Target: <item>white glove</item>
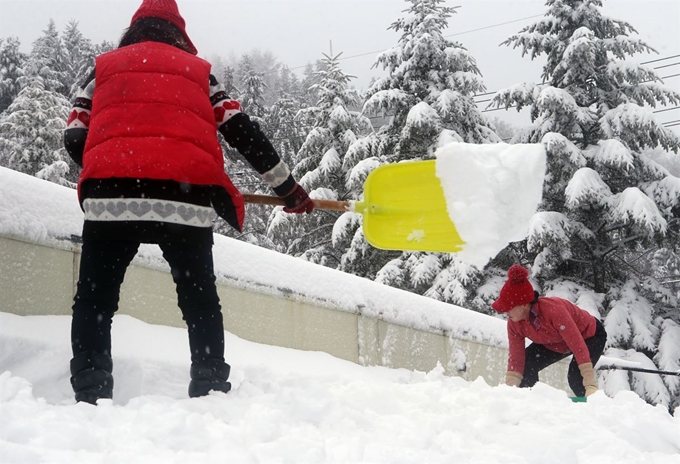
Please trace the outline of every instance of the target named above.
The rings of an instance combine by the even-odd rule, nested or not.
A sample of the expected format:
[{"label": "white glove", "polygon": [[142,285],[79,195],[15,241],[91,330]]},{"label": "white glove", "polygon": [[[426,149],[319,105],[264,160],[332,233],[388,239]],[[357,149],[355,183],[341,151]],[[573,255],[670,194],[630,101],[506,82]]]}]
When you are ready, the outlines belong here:
[{"label": "white glove", "polygon": [[578,366],[580,371],[583,378],[583,384],[585,388],[585,396],[587,397],[595,393],[598,389],[598,384],[595,370],[591,361],[587,363],[584,363]]},{"label": "white glove", "polygon": [[506,373],[505,380],[505,384],[509,386],[518,387],[523,379],[523,375],[521,373],[514,371],[509,371]]}]

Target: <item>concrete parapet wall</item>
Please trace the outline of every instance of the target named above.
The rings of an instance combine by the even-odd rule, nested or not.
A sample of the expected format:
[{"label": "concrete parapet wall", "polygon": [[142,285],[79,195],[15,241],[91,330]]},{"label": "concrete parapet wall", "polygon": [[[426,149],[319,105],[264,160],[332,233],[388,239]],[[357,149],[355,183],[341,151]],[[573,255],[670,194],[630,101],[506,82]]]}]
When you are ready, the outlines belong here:
[{"label": "concrete parapet wall", "polygon": [[[350,310],[316,298],[267,286],[245,285],[228,278],[218,276],[218,291],[223,309],[225,330],[241,338],[255,342],[303,350],[322,351],[339,358],[364,365],[428,371],[441,364],[447,374],[460,376],[470,381],[482,376],[488,384],[494,385],[502,383],[508,351],[502,347],[454,337],[444,329],[434,327],[424,330],[384,320],[375,311],[365,314],[360,307]],[[53,246],[33,243],[20,238],[0,236],[0,297],[2,310],[21,315],[70,315],[73,295],[77,283],[80,253],[79,245],[65,240]],[[130,315],[148,323],[178,327],[185,327],[177,306],[175,288],[170,273],[133,261],[122,286],[119,313]],[[542,372],[541,380],[569,392],[566,382],[566,362],[561,362]]]}]

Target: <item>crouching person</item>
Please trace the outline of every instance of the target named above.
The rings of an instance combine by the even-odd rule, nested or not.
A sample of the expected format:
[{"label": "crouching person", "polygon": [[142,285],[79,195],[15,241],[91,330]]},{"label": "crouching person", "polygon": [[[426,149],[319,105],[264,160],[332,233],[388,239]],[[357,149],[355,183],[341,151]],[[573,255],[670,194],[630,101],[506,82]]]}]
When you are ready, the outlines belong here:
[{"label": "crouching person", "polygon": [[78,187],[79,201],[84,212],[83,241],[79,279],[74,300],[71,337],[73,356],[70,367],[76,400],[95,404],[99,398],[112,398],[114,384],[111,351],[111,323],[118,306],[120,288],[127,268],[142,243],[157,243],[170,266],[178,297],[178,303],[187,326],[191,358],[189,397],[205,396],[212,390],[228,392],[230,366],[225,362],[223,320],[214,276],[212,221],[217,214],[241,231],[245,210],[242,196],[225,173],[223,155],[217,136],[218,129],[232,147],[236,148],[285,202],[287,213],[310,213],[314,205],[259,128],[226,93],[214,77],[207,62],[195,56],[197,52],[187,34],[175,0],[144,0],[134,16],[117,49],[97,57],[94,70],[80,88],[63,137],[66,149],[75,162],[82,167]]},{"label": "crouching person", "polygon": [[[528,270],[516,263],[508,271],[508,280],[501,289],[499,298],[490,306],[498,312],[508,314],[507,330],[509,342],[509,356],[505,383],[510,386],[531,387],[539,380],[539,371],[573,354],[573,358],[568,369],[568,384],[576,396],[586,397],[597,391],[598,383],[594,367],[603,352],[607,338],[604,325],[590,314],[567,300],[556,297],[539,297],[528,280]],[[533,342],[527,348],[525,342],[527,338]]]}]

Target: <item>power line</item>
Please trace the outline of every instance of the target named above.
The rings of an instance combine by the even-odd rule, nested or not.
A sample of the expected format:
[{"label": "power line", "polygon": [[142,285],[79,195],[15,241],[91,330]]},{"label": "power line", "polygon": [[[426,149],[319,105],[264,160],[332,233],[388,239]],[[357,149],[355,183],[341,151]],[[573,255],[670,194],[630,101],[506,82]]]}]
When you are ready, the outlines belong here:
[{"label": "power line", "polygon": [[[481,113],[497,111],[502,110],[507,110],[511,108],[516,108],[516,106],[512,106],[505,108],[506,107],[500,108],[489,109],[481,111]],[[669,111],[676,110],[680,109],[680,105],[676,107],[668,108],[665,109],[652,111],[652,113],[657,113]],[[526,105],[527,107],[530,105]]]},{"label": "power line", "polygon": [[475,32],[488,29],[513,23],[522,21],[528,19],[545,16],[545,14],[538,14],[540,15],[535,15],[505,22],[492,25],[483,27],[462,32],[444,36],[445,38],[450,37],[461,35],[468,33]]},{"label": "power line", "polygon": [[497,91],[491,91],[493,92],[488,92],[480,94],[477,94],[473,95],[473,98],[476,97],[488,95],[491,95],[497,93]]},{"label": "power line", "polygon": [[[491,91],[493,92],[488,92],[480,94],[477,94],[473,95],[473,98],[483,96],[496,94],[499,91]],[[663,76],[659,78],[661,79],[666,79],[668,78],[680,76],[680,73],[671,75],[667,76]],[[488,100],[483,100],[475,102],[476,103],[482,103],[487,102],[493,100],[491,99],[486,99]],[[542,84],[537,84],[537,86],[549,85],[546,83],[540,83]],[[668,66],[674,66],[680,64],[680,62],[669,65]],[[652,69],[659,69],[667,66],[659,66],[661,67],[656,67]],[[652,81],[650,81],[645,81],[641,83],[650,82]],[[665,59],[672,58],[674,57],[669,57],[667,58],[662,58]],[[643,64],[645,63],[641,63],[639,64]]]},{"label": "power line", "polygon": [[680,106],[676,106],[676,107],[667,108],[659,110],[656,110],[652,112],[654,113],[658,113],[675,110],[680,109]]},{"label": "power line", "polygon": [[[496,94],[498,91],[487,92],[480,94],[476,94],[471,97],[473,98],[483,96]],[[655,69],[659,69],[667,67],[674,66],[680,64],[680,62],[672,64],[652,68]],[[660,77],[660,79],[665,79],[680,76],[680,72],[679,74],[675,74],[667,76]],[[486,100],[475,101],[474,103],[478,104],[488,102],[494,99],[484,99]],[[658,61],[665,60],[673,58],[680,56],[680,55],[676,55],[653,61]],[[500,108],[496,109],[486,110],[482,112],[489,111],[496,111],[500,109]],[[539,86],[548,85],[546,82],[541,84],[536,84]],[[640,63],[641,65],[646,63]],[[651,82],[650,80],[645,82]]]},{"label": "power line", "polygon": [[[452,37],[485,30],[531,19],[545,16],[544,12],[543,14],[534,15],[504,22],[469,30],[444,36],[444,38]],[[355,58],[371,55],[389,50],[389,48],[382,49],[339,58],[338,61],[343,61]],[[680,54],[639,63],[642,65],[666,60],[674,58],[680,57]],[[291,70],[306,68],[309,64],[299,66],[288,68]],[[661,66],[652,69],[658,69],[666,67],[674,66],[680,63],[676,63],[674,64]],[[487,94],[480,94],[477,96],[485,95]]]},{"label": "power line", "polygon": [[[472,30],[459,33],[452,35],[458,35],[475,31],[503,25],[543,15],[535,15],[533,16],[527,17],[498,24],[479,29]],[[654,60],[640,63],[641,65],[670,59],[680,57],[680,54],[662,58]],[[481,111],[483,113],[503,110],[507,110],[511,108],[516,108],[516,106],[511,106],[513,107],[488,109]],[[680,107],[674,107],[653,111],[653,113],[657,113],[675,110],[679,109]],[[499,91],[493,91],[474,95],[471,98],[495,94]],[[678,65],[680,62],[656,67],[652,69],[659,69]],[[671,75],[663,76],[659,79],[665,79],[680,76],[680,73]],[[383,118],[385,116],[364,116],[370,120]],[[486,100],[475,101],[474,104],[479,104],[491,101],[494,99],[484,99]],[[345,59],[366,55],[365,53],[344,58]],[[298,126],[301,128],[310,128],[310,126]],[[546,83],[538,84],[538,86],[549,85]],[[281,139],[277,138],[271,140],[284,140],[288,138]],[[294,123],[283,123],[287,126]],[[676,124],[671,125],[673,126],[665,126],[668,127],[676,126]],[[370,52],[366,54],[375,53],[376,52]],[[301,137],[291,137],[297,139]],[[297,68],[289,68],[293,70]]]},{"label": "power line", "polygon": [[482,110],[481,113],[491,112],[503,110],[507,110],[511,108],[516,108],[516,106],[510,106],[512,107],[502,108],[498,108]]},{"label": "power line", "polygon": [[[544,14],[540,14],[513,20],[501,23],[491,25],[475,29],[465,31],[457,33],[444,36],[444,38],[456,36],[470,33],[488,29],[501,26],[534,18],[544,16]],[[338,61],[342,61],[365,56],[372,55],[383,52],[390,49],[385,47],[384,49],[372,51],[344,57],[338,59]],[[304,65],[290,68],[291,70],[304,68],[309,65]]]},{"label": "power line", "polygon": [[667,57],[657,59],[644,62],[640,63],[642,65],[666,60],[674,58],[680,57],[680,53],[679,55],[675,55]]},{"label": "power line", "polygon": [[678,63],[674,63],[666,65],[655,67],[652,69],[659,69],[669,67],[680,65],[680,62],[676,62]]}]

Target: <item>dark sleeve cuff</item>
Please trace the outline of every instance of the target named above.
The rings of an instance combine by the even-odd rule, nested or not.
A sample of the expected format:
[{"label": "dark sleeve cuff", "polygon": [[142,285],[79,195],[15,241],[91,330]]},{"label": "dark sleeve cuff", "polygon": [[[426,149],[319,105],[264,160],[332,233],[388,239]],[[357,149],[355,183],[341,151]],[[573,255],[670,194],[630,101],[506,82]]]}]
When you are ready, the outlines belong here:
[{"label": "dark sleeve cuff", "polygon": [[64,130],[64,147],[69,155],[76,164],[82,168],[82,162],[85,144],[87,136],[88,130],[83,128],[73,128]]},{"label": "dark sleeve cuff", "polygon": [[282,197],[292,192],[293,189],[295,188],[296,182],[291,173],[283,183],[276,187],[272,187],[277,196]]}]

